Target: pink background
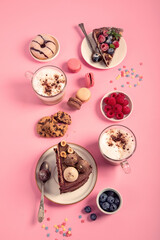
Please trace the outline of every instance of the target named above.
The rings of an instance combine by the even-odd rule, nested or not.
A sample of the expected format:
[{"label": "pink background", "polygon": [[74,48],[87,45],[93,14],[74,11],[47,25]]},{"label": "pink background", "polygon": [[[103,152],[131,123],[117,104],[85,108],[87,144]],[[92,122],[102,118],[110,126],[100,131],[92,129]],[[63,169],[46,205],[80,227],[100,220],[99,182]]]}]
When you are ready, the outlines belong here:
[{"label": "pink background", "polygon": [[[159,41],[160,37],[159,24],[160,19],[159,14],[160,4],[158,0],[135,1],[121,0],[108,1],[104,0],[95,1],[87,0],[76,1],[72,0],[20,1],[2,1],[0,11],[1,33],[1,78],[0,82],[1,90],[0,98],[1,110],[1,167],[0,180],[1,184],[0,211],[1,232],[0,238],[4,240],[12,239],[21,240],[36,239],[43,240],[48,238],[46,233],[50,233],[49,239],[67,239],[55,231],[53,225],[63,222],[64,218],[68,218],[67,226],[72,228],[72,235],[69,239],[73,240],[92,239],[106,239],[141,240],[160,239],[159,219],[160,215],[160,190],[159,171],[160,167],[159,150],[159,125],[160,121],[159,102],[159,49]],[[59,110],[66,111],[71,114],[72,123],[65,138],[68,141],[76,143],[88,149],[94,156],[98,165],[98,180],[93,192],[82,202],[69,206],[59,206],[45,199],[46,216],[44,222],[45,226],[48,226],[48,230],[44,230],[41,224],[37,222],[37,214],[40,198],[40,193],[36,185],[34,175],[36,163],[43,152],[62,139],[44,139],[37,136],[35,132],[36,122],[43,116],[52,114]],[[131,96],[134,104],[134,110],[131,116],[121,123],[132,129],[137,137],[138,147],[134,155],[130,160],[132,171],[130,175],[125,175],[120,167],[114,167],[107,164],[101,155],[98,148],[98,138],[101,131],[112,123],[105,120],[100,111],[99,104],[104,94],[114,89],[114,87],[127,93]],[[59,40],[61,47],[59,55],[50,63],[63,69],[68,76],[68,84],[64,101],[54,106],[48,106],[41,103],[32,90],[30,81],[24,78],[24,74],[26,70],[34,71],[45,64],[36,62],[30,57],[28,49],[30,40],[39,33],[50,33]],[[107,70],[97,70],[89,66],[82,58],[80,50],[83,35],[77,25],[83,21],[88,32],[95,28],[106,26],[122,27],[127,45],[127,56],[121,64],[113,69]],[[95,199],[98,192],[106,187],[112,187],[118,190],[123,198],[123,205],[121,210],[113,216],[107,216],[101,215],[96,207]],[[95,74],[95,85],[91,90],[92,96],[89,102],[84,105],[80,111],[71,111],[66,104],[68,98],[76,92],[78,88],[84,86],[84,74],[91,71]],[[139,86],[129,88],[125,81],[136,82],[132,78],[115,80],[119,67],[123,68],[124,64],[129,70],[132,66],[138,73],[144,76]],[[82,65],[81,71],[75,74],[69,73],[66,67],[66,61],[72,57],[80,58]],[[92,205],[99,218],[94,222],[89,222],[86,215],[80,212],[87,204]],[[78,217],[81,213],[84,224]],[[50,217],[50,221],[47,221],[46,217]],[[120,84],[126,85],[123,89]],[[144,63],[141,67],[140,62]]]}]

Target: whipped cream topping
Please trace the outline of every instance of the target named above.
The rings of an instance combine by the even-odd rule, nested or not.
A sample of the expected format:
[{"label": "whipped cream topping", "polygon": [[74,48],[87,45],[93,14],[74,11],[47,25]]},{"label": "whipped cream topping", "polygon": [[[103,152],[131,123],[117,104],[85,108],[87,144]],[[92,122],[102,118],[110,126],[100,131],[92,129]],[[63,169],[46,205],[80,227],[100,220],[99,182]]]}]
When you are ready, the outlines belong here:
[{"label": "whipped cream topping", "polygon": [[35,74],[32,82],[34,90],[39,94],[43,96],[53,96],[61,92],[65,86],[66,82],[66,80],[65,76],[62,72],[55,69],[49,68],[43,68]]},{"label": "whipped cream topping", "polygon": [[135,140],[134,136],[130,133],[122,129],[113,129],[115,128],[111,129],[102,134],[100,138],[100,147],[103,154],[107,157],[114,160],[122,160],[129,157],[133,152],[135,148]]}]

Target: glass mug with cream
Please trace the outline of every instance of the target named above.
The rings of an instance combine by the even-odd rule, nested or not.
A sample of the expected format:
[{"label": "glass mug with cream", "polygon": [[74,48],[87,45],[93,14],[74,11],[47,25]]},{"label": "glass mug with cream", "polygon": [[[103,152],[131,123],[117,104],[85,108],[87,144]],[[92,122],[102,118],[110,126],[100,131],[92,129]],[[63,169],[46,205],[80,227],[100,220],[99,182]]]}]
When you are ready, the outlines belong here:
[{"label": "glass mug with cream", "polygon": [[122,125],[111,125],[103,130],[99,138],[99,145],[100,151],[104,158],[110,163],[114,165],[116,165],[120,164],[123,169],[125,173],[130,173],[131,169],[129,164],[127,160],[132,156],[136,149],[137,142],[134,133],[128,128]]},{"label": "glass mug with cream", "polygon": [[25,73],[25,76],[29,79],[31,80],[33,89],[38,97],[42,100],[45,104],[52,105],[59,103],[63,98],[65,93],[65,90],[67,82],[67,78],[64,72],[59,68],[55,66],[49,65],[48,65],[38,69],[35,73],[29,72],[29,71]]}]

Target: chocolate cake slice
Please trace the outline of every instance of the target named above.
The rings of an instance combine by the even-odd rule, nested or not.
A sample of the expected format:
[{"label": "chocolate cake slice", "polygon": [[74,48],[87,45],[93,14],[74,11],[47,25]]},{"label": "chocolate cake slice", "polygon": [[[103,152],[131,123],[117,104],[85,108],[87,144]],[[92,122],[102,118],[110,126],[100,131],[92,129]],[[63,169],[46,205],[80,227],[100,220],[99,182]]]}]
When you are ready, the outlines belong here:
[{"label": "chocolate cake slice", "polygon": [[98,49],[102,56],[104,62],[107,67],[108,67],[114,56],[114,54],[116,50],[119,46],[119,42],[121,37],[122,37],[123,29],[112,27],[102,27],[104,28],[94,29],[92,35],[92,36],[96,44]]},{"label": "chocolate cake slice", "polygon": [[86,183],[92,170],[92,168],[90,164],[75,152],[67,143],[63,140],[57,144],[57,146],[54,150],[56,154],[56,161],[58,173],[58,177],[60,193],[64,193],[73,191],[79,188]]}]

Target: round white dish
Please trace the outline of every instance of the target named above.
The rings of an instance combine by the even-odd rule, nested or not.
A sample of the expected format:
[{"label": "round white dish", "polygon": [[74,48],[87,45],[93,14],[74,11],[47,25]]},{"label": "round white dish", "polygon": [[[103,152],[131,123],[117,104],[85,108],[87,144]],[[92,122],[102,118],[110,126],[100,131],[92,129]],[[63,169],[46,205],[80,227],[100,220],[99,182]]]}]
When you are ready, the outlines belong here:
[{"label": "round white dish", "polygon": [[[125,41],[123,37],[122,36],[119,42],[119,48],[117,48],[114,54],[114,56],[109,66],[107,67],[103,61],[103,60],[99,62],[93,62],[91,58],[92,52],[90,47],[85,37],[83,40],[81,46],[81,52],[84,59],[87,63],[93,67],[97,68],[98,69],[109,69],[115,67],[121,63],[125,57],[127,52],[127,46]],[[92,37],[92,32],[88,34],[88,35],[91,41],[95,47],[96,49],[96,45]]]},{"label": "round white dish", "polygon": [[58,41],[55,37],[50,34],[46,34],[49,35],[53,38],[56,45],[56,51],[53,57],[52,58],[44,59],[44,60],[36,58],[31,52],[30,49],[30,43],[29,46],[29,51],[31,55],[36,61],[41,62],[48,62],[54,59],[59,53],[60,49],[60,45]]},{"label": "round white dish", "polygon": [[51,167],[51,178],[45,183],[44,196],[49,200],[55,203],[64,205],[76,203],[82,200],[88,196],[92,191],[96,183],[97,179],[97,166],[95,161],[93,157],[89,152],[89,151],[84,148],[83,147],[73,143],[69,143],[69,144],[81,157],[89,162],[92,167],[92,172],[89,177],[88,181],[81,187],[75,191],[66,193],[60,194],[59,188],[57,171],[56,160],[56,156],[54,151],[53,148],[56,148],[56,144],[44,152],[41,156],[36,166],[35,173],[36,182],[39,189],[41,192],[41,183],[38,177],[38,172],[42,162],[47,161]]},{"label": "round white dish", "polygon": [[[104,95],[100,103],[100,108],[102,113],[104,117],[110,121],[115,122],[119,122],[124,120],[128,118],[131,114],[133,110],[133,103],[130,97],[125,93],[121,91],[114,91],[110,92]],[[123,119],[109,118],[108,118],[103,109],[104,107],[104,102],[103,104],[104,99],[112,94],[113,93],[117,93],[117,94],[119,93],[123,93],[128,101],[129,102],[128,106],[129,106],[131,110],[129,114],[123,116],[125,117]]]}]

